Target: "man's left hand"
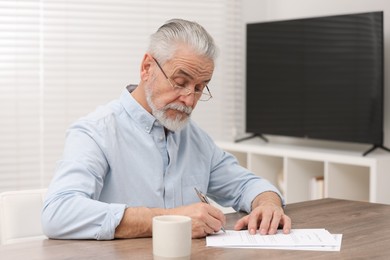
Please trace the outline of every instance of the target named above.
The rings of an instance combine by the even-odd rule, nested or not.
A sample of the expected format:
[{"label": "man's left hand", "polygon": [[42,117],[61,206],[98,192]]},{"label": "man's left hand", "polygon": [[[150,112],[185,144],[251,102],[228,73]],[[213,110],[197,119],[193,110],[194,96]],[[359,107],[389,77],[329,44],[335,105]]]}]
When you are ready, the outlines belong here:
[{"label": "man's left hand", "polygon": [[240,230],[246,227],[249,230],[250,234],[256,234],[258,229],[261,235],[272,234],[276,234],[278,227],[283,227],[283,233],[288,234],[291,229],[291,219],[285,214],[281,204],[279,196],[273,192],[266,192],[261,194],[256,197],[252,204],[252,210],[250,214],[238,220],[234,227],[235,230]]}]

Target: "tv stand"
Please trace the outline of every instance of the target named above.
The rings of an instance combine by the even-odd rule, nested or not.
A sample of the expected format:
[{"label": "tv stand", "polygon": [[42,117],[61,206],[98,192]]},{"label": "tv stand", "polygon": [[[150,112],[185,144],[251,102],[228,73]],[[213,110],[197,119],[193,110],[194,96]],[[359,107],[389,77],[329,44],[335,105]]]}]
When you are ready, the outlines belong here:
[{"label": "tv stand", "polygon": [[252,134],[252,135],[238,139],[237,138],[234,142],[236,143],[251,139],[257,137],[261,138],[263,140],[267,143],[270,141],[262,134]]},{"label": "tv stand", "polygon": [[390,149],[382,145],[373,145],[370,149],[363,153],[363,156],[365,156],[371,152],[378,148],[380,148],[388,152],[390,152]]},{"label": "tv stand", "polygon": [[390,153],[373,153],[363,158],[361,149],[346,150],[305,146],[290,144],[279,144],[270,140],[270,144],[256,139],[240,143],[228,142],[217,142],[218,146],[236,157],[240,165],[247,168],[252,172],[265,178],[278,187],[284,196],[287,203],[292,203],[325,197],[390,204],[390,191],[389,187],[390,179]]}]

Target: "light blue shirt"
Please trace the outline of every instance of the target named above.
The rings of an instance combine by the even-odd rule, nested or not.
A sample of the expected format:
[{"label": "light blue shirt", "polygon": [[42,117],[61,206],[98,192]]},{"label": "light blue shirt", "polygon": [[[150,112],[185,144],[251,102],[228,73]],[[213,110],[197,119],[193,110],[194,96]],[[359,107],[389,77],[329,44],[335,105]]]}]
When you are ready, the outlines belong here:
[{"label": "light blue shirt", "polygon": [[280,195],[277,189],[266,180],[256,176],[238,164],[234,157],[217,147],[209,136],[191,121],[180,131],[165,133],[163,126],[134,99],[126,88],[119,99],[100,107],[94,112],[74,123],[68,131],[62,160],[58,164],[56,173],[48,190],[42,215],[43,230],[48,237],[62,239],[91,239],[106,240],[114,238],[115,229],[121,221],[124,211],[128,207],[172,208],[199,202],[194,187],[206,193],[211,198],[223,206],[230,206],[237,210],[250,212],[252,200],[259,194],[265,191],[274,191]]}]

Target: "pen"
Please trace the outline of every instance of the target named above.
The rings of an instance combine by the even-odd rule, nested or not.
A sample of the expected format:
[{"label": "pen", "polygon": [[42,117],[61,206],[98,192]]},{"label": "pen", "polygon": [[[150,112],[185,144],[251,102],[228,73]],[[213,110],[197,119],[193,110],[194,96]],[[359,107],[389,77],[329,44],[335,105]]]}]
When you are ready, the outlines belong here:
[{"label": "pen", "polygon": [[[196,190],[197,195],[201,201],[201,202],[205,203],[210,204],[210,203],[206,195],[205,195],[195,187],[194,186],[195,192]],[[225,227],[221,227],[221,230],[225,233],[226,233],[225,229],[223,228]]]}]

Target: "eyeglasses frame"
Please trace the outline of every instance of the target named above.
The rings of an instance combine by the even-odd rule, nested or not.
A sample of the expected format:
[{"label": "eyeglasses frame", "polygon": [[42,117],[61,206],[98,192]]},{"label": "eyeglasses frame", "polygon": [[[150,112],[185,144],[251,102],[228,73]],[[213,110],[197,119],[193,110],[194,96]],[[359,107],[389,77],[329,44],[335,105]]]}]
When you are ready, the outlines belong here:
[{"label": "eyeglasses frame", "polygon": [[[171,80],[170,79],[165,72],[162,67],[157,60],[153,57],[152,57],[163,74],[173,89],[177,89],[182,90],[184,89],[188,91],[187,92],[185,95],[195,94],[194,95],[195,98],[197,93],[198,92],[193,91],[187,87],[183,86],[176,85],[172,84]],[[206,83],[205,87],[208,93],[204,93],[203,91],[199,94],[201,94],[198,99],[199,101],[203,101],[204,102],[209,100],[213,97],[209,89],[207,84]],[[202,95],[204,97],[209,97],[206,99],[201,99]]]}]

